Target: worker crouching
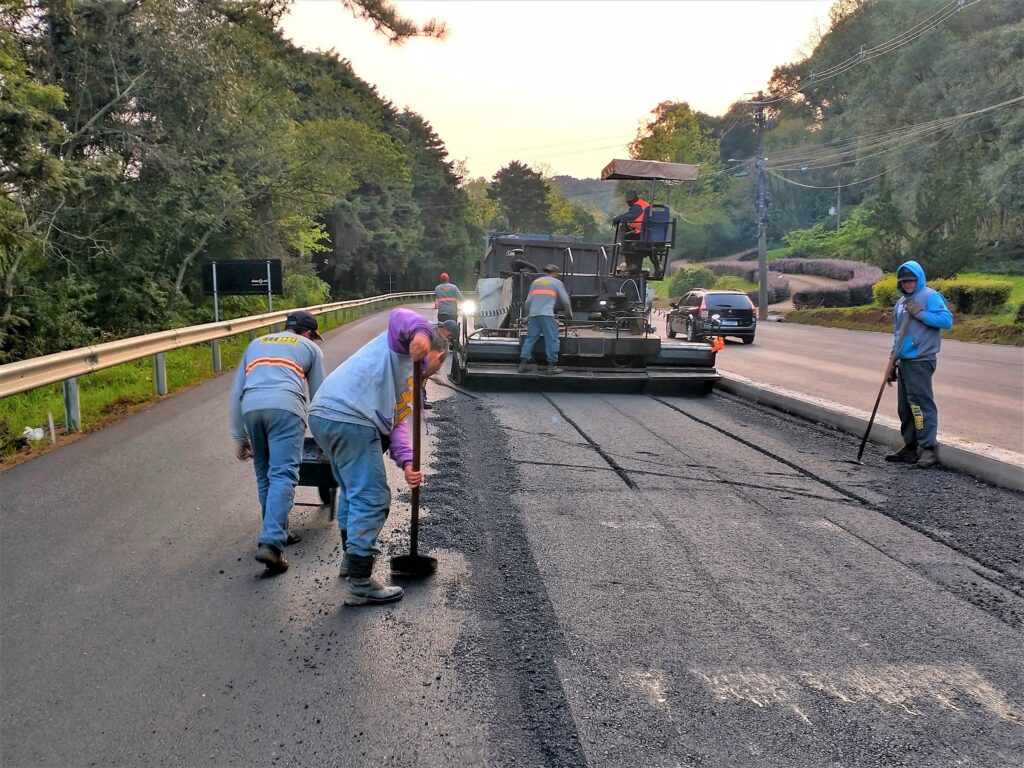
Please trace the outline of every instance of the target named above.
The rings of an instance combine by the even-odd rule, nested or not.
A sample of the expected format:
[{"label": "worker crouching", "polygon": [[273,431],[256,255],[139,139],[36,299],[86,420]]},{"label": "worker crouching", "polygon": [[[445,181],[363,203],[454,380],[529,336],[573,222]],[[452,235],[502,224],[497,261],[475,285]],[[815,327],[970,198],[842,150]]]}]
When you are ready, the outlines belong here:
[{"label": "worker crouching", "polygon": [[343,558],[339,575],[347,578],[348,592],[343,601],[349,605],[379,604],[401,600],[405,590],[396,586],[387,586],[371,576],[375,560],[379,553],[378,538],[390,510],[391,493],[387,480],[382,454],[387,449],[411,489],[421,485],[425,473],[414,470],[408,417],[412,414],[413,364],[421,364],[424,377],[439,371],[449,347],[445,329],[435,330],[433,324],[412,310],[396,309],[390,314],[388,329],[362,347],[325,379],[310,407],[309,430],[330,460],[339,487],[337,517],[343,545]]}]

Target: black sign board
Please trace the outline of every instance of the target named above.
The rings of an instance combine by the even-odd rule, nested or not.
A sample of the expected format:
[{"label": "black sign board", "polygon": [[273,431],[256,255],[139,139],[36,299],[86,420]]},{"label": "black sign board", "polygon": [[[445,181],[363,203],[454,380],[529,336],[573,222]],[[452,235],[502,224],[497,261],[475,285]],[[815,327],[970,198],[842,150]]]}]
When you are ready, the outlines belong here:
[{"label": "black sign board", "polygon": [[[204,295],[214,295],[213,265],[216,264],[216,294],[221,295],[265,295],[269,293],[283,295],[282,265],[279,259],[271,260],[241,260],[207,261],[203,263],[202,276],[202,286]],[[268,290],[268,276],[270,283]]]}]

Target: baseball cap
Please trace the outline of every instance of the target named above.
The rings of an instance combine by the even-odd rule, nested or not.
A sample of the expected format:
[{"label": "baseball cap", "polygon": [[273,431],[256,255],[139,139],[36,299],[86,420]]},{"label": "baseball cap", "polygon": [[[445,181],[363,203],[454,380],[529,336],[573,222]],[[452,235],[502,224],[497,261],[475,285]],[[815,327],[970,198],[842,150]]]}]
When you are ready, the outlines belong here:
[{"label": "baseball cap", "polygon": [[631,203],[638,199],[638,195],[636,191],[631,190],[627,192],[626,197],[627,203]]},{"label": "baseball cap", "polygon": [[553,264],[549,264],[545,266],[543,271],[546,273],[561,273],[561,268]]},{"label": "baseball cap", "polygon": [[443,321],[436,324],[436,328],[440,330],[442,329],[448,332],[452,337],[457,336],[458,332],[458,324],[456,320],[450,319]]},{"label": "baseball cap", "polygon": [[440,275],[440,279],[444,281],[448,281],[449,277],[448,273],[444,272],[443,271]]},{"label": "baseball cap", "polygon": [[298,331],[307,330],[312,331],[311,338],[322,341],[323,337],[318,332],[318,320],[310,313],[303,310],[297,310],[288,315],[286,321],[286,329]]}]

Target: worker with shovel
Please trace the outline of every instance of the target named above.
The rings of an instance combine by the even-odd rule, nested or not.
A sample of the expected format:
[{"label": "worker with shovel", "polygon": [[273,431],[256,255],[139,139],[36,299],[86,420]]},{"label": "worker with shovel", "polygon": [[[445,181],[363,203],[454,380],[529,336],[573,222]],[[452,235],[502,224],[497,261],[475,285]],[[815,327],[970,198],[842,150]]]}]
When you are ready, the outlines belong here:
[{"label": "worker with shovel", "polygon": [[898,411],[904,445],[898,450],[885,456],[886,461],[914,464],[922,468],[932,467],[939,462],[936,454],[937,436],[937,409],[934,399],[932,381],[941,342],[941,330],[952,328],[953,317],[940,293],[926,286],[925,272],[917,261],[906,261],[897,270],[897,286],[901,296],[894,308],[894,328],[904,330],[901,334],[897,329],[894,352],[896,363],[893,373],[898,369]]},{"label": "worker with shovel", "polygon": [[388,329],[362,347],[325,379],[310,407],[309,430],[330,460],[339,487],[337,516],[344,552],[339,575],[347,578],[348,593],[344,599],[347,605],[381,604],[401,600],[405,591],[399,586],[385,586],[371,575],[379,551],[378,537],[390,510],[391,494],[381,453],[387,449],[411,488],[417,488],[425,477],[414,463],[408,421],[413,409],[413,366],[419,364],[423,375],[430,376],[440,368],[448,349],[447,329],[435,326],[412,310],[398,308],[390,314]]}]

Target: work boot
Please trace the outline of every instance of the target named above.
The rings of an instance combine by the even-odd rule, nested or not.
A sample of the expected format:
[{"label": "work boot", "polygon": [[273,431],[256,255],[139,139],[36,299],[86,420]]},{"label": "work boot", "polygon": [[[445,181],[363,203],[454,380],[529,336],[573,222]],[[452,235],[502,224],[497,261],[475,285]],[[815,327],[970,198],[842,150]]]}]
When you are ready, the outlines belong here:
[{"label": "work boot", "polygon": [[401,587],[385,586],[379,581],[371,577],[374,560],[373,556],[362,556],[346,553],[346,558],[348,565],[348,575],[347,579],[348,593],[344,598],[345,604],[353,606],[388,603],[400,600],[404,595],[404,591]]},{"label": "work boot", "polygon": [[302,536],[298,534],[288,533],[285,543],[285,546],[291,546],[298,543],[302,541]]},{"label": "work boot", "polygon": [[276,548],[266,545],[260,545],[257,550],[255,557],[256,560],[264,564],[268,573],[272,575],[282,573],[287,570],[289,564],[283,555],[282,551]]},{"label": "work boot", "polygon": [[563,373],[563,369],[554,364],[548,364],[545,371],[546,375],[555,375]]},{"label": "work boot", "polygon": [[349,574],[349,566],[347,550],[347,531],[341,531],[342,543],[342,557],[339,569],[339,578],[346,578]]},{"label": "work boot", "polygon": [[529,360],[523,359],[517,369],[517,372],[521,373],[525,373],[529,372],[534,369],[534,366]]},{"label": "work boot", "polygon": [[918,461],[919,457],[919,450],[917,446],[905,445],[897,451],[885,455],[885,461],[900,463],[914,463]]},{"label": "work boot", "polygon": [[918,468],[929,468],[935,466],[939,463],[935,449],[931,448],[924,448],[921,453],[916,463]]}]

